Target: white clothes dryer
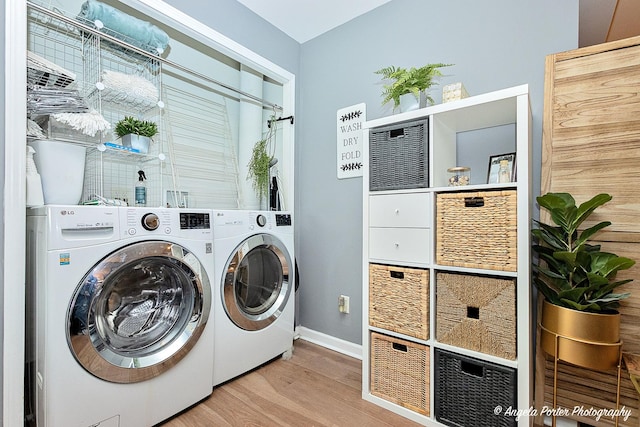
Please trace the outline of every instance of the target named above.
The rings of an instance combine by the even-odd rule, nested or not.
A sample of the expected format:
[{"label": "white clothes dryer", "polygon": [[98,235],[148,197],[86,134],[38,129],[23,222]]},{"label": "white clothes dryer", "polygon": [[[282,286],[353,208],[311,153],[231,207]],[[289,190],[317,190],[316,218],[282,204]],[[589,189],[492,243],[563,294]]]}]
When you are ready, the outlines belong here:
[{"label": "white clothes dryer", "polygon": [[141,208],[51,205],[28,210],[27,265],[27,367],[32,411],[38,426],[55,427],[132,427],[151,426],[177,413],[210,395],[212,391],[213,323],[210,314],[212,299],[210,281],[213,271],[211,211],[191,209]]},{"label": "white clothes dryer", "polygon": [[214,310],[215,342],[213,380],[215,386],[249,371],[283,354],[288,354],[292,351],[294,332],[294,247],[292,213],[271,211],[213,210],[214,251],[215,255]]}]

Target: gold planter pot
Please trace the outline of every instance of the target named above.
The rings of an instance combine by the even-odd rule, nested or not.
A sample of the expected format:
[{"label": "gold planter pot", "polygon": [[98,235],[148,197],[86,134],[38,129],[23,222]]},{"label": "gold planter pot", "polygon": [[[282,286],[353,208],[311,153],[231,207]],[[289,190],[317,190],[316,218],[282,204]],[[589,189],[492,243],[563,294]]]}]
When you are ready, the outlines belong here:
[{"label": "gold planter pot", "polygon": [[607,370],[617,367],[620,362],[620,314],[603,314],[583,312],[555,305],[544,300],[542,308],[541,327],[541,347],[548,354],[559,359],[578,366],[596,370]]},{"label": "gold planter pot", "polygon": [[[621,358],[622,358],[620,334],[620,314],[603,314],[583,312],[551,304],[545,298],[543,302],[541,318],[539,326],[541,330],[540,343],[542,349],[554,358],[553,395],[553,408],[557,408],[558,361],[561,360],[585,368],[603,371],[617,367],[616,410],[620,409],[620,401]],[[552,414],[552,427],[556,427],[556,415]],[[619,416],[615,416],[615,426],[619,426]]]}]

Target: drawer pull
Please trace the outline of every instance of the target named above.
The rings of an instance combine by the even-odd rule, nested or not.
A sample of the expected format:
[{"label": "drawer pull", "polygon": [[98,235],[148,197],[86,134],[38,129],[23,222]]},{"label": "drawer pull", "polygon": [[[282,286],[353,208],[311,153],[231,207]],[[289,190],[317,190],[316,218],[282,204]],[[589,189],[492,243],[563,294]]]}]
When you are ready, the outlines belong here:
[{"label": "drawer pull", "polygon": [[392,343],[392,347],[394,350],[406,353],[407,351],[407,346],[399,343]]},{"label": "drawer pull", "polygon": [[404,279],[404,272],[396,271],[390,271],[390,277],[396,279]]},{"label": "drawer pull", "polygon": [[467,306],[467,318],[478,319],[479,319],[479,307]]},{"label": "drawer pull", "polygon": [[461,361],[461,368],[462,372],[466,373],[466,374],[481,378],[484,377],[484,371],[483,366],[466,361],[462,360],[464,361]]},{"label": "drawer pull", "polygon": [[465,197],[464,201],[465,203],[465,207],[473,208],[476,207],[483,207],[484,205],[484,197]]},{"label": "drawer pull", "polygon": [[389,131],[389,137],[392,138],[404,137],[404,128],[400,128],[398,129],[393,129]]}]

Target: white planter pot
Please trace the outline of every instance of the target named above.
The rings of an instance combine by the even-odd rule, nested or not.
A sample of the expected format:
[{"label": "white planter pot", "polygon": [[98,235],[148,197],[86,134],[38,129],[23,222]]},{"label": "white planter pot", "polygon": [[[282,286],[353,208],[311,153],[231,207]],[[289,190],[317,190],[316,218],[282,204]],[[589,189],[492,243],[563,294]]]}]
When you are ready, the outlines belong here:
[{"label": "white planter pot", "polygon": [[419,108],[420,104],[419,99],[416,98],[412,93],[408,93],[400,96],[400,112],[406,112],[415,110]]},{"label": "white planter pot", "polygon": [[151,142],[151,138],[149,137],[133,134],[127,134],[122,137],[122,145],[126,147],[132,148],[137,150],[141,153],[144,154],[148,153],[149,146]]}]

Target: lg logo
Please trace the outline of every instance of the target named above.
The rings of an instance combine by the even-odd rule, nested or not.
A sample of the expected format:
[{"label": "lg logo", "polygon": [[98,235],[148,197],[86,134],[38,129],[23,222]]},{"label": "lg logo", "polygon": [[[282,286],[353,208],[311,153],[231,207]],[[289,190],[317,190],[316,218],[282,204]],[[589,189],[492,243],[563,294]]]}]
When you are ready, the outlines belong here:
[{"label": "lg logo", "polygon": [[60,214],[64,216],[67,215],[75,215],[75,211],[71,210],[64,210],[60,211]]}]

